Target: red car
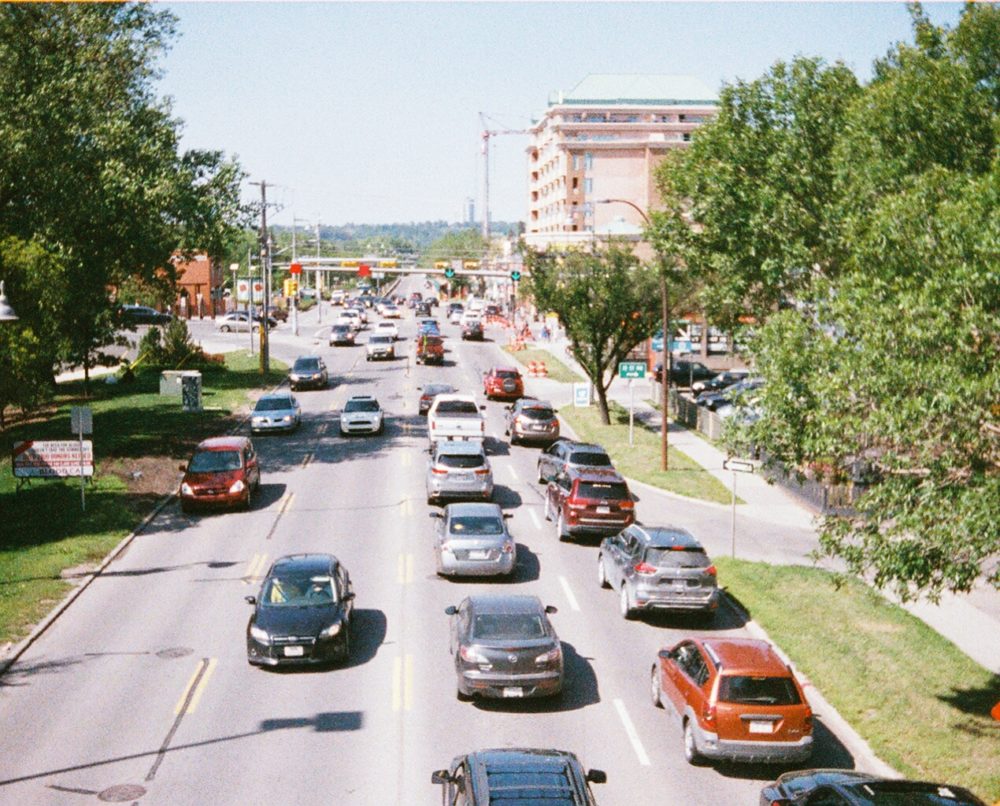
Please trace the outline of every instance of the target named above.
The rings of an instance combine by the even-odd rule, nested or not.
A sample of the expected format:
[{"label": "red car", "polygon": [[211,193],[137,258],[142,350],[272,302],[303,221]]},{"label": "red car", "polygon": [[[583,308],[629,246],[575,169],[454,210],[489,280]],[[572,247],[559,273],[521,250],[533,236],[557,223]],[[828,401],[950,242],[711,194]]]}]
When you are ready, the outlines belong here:
[{"label": "red car", "polygon": [[618,532],[635,522],[634,500],[624,478],[616,470],[587,467],[561,470],[547,486],[545,501],[545,519],[557,521],[557,536],[561,541],[579,535],[607,536]]},{"label": "red car", "polygon": [[260,487],[260,474],[258,458],[251,440],[246,437],[211,437],[198,445],[189,463],[180,467],[184,474],[179,493],[182,510],[186,512],[198,507],[220,506],[239,506],[249,509],[253,495]]},{"label": "red car", "polygon": [[497,399],[516,400],[524,396],[524,389],[523,380],[518,370],[510,367],[493,367],[490,371],[484,374],[483,381],[483,389],[484,395],[488,400]]}]

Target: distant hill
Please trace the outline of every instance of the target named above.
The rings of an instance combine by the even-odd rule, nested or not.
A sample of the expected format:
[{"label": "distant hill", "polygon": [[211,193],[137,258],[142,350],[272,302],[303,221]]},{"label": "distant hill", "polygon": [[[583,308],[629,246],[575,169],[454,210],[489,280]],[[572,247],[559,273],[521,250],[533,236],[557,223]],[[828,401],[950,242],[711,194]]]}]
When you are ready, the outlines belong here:
[{"label": "distant hill", "polygon": [[[419,222],[384,224],[361,224],[349,223],[342,225],[320,225],[320,240],[348,243],[356,243],[384,239],[392,246],[397,247],[407,245],[419,250],[425,248],[446,234],[463,232],[468,230],[479,231],[480,224],[458,223],[451,223],[444,221]],[[491,223],[491,232],[496,235],[518,234],[523,231],[521,222],[506,222],[496,221]],[[274,226],[274,232],[290,232],[290,227]]]}]

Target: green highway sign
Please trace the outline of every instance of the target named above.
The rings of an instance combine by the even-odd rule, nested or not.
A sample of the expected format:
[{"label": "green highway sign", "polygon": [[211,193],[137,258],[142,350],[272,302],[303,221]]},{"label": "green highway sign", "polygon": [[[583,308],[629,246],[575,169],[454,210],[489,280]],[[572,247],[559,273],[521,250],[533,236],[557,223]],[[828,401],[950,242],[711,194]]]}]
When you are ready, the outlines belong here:
[{"label": "green highway sign", "polygon": [[619,377],[623,379],[641,379],[645,377],[646,373],[646,363],[642,361],[621,361],[618,366],[619,372]]}]

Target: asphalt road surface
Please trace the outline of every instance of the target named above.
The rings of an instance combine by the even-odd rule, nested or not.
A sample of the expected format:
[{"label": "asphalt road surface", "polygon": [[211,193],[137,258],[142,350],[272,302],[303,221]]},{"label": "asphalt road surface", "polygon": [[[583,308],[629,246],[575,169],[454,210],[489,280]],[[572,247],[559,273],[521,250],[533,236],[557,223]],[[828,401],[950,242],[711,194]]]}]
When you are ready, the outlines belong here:
[{"label": "asphalt road surface", "polygon": [[[680,731],[648,701],[648,672],[658,649],[706,628],[677,617],[625,622],[618,614],[616,594],[597,587],[595,545],[560,543],[543,517],[541,489],[535,478],[536,447],[509,447],[503,436],[502,403],[487,403],[487,424],[498,502],[514,516],[509,525],[518,543],[518,569],[513,582],[453,581],[436,578],[431,550],[433,525],[425,499],[426,433],[417,411],[418,386],[438,379],[467,391],[481,393],[481,373],[495,363],[507,363],[495,342],[462,343],[455,326],[443,325],[449,351],[445,367],[417,367],[410,359],[367,364],[363,346],[330,349],[323,340],[311,349],[325,357],[335,383],[328,391],[298,392],[305,421],[295,435],[258,437],[264,487],[251,511],[187,516],[172,502],[0,681],[0,804],[83,804],[100,800],[148,804],[437,804],[441,798],[429,775],[462,752],[497,746],[553,747],[575,751],[586,766],[606,770],[609,783],[594,788],[601,804],[755,804],[762,784],[782,770],[758,766],[689,766],[683,759]],[[559,608],[552,619],[564,645],[566,690],[558,703],[457,701],[445,609],[472,592],[528,592]],[[347,665],[324,670],[264,671],[246,664],[245,629],[251,608],[244,602],[275,557],[307,551],[333,552],[347,566],[357,592],[352,657]],[[684,524],[709,545],[727,545],[729,524],[724,512],[647,494],[637,505],[640,520]],[[352,394],[375,394],[389,414],[383,436],[340,438],[336,416]],[[819,719],[814,766],[849,766],[850,756]],[[279,333],[271,343],[275,354],[287,360],[308,348]],[[727,609],[711,631],[742,635],[740,618]],[[403,354],[416,328],[411,315],[401,323]],[[409,277],[401,290],[422,286]]]}]

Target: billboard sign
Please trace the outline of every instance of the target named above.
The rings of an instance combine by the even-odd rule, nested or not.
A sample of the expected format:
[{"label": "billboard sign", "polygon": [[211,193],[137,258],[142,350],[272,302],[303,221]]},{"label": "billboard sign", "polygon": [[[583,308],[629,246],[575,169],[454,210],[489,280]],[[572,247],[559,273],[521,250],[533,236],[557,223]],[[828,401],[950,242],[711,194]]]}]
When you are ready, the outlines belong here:
[{"label": "billboard sign", "polygon": [[13,475],[17,478],[49,478],[94,476],[93,442],[89,440],[39,441],[28,440],[15,443],[13,447],[12,460]]}]

